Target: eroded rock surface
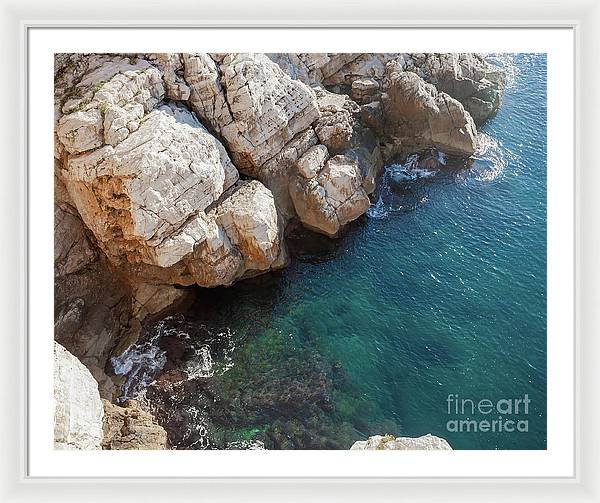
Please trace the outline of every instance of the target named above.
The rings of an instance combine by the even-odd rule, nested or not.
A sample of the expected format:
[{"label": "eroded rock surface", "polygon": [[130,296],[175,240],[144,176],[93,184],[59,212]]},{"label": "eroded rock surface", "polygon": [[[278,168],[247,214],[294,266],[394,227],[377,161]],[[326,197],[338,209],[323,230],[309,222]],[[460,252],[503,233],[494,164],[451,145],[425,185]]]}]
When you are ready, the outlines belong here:
[{"label": "eroded rock surface", "polygon": [[69,158],[63,175],[67,188],[85,223],[93,232],[106,254],[118,264],[125,262],[136,263],[142,262],[163,267],[171,267],[192,251],[195,244],[203,238],[201,225],[198,221],[198,214],[216,201],[238,178],[237,172],[221,144],[197,122],[190,113],[178,108],[163,106],[147,115],[138,129],[115,147],[107,145],[90,153]]},{"label": "eroded rock surface", "polygon": [[185,55],[185,75],[192,88],[190,103],[200,119],[223,138],[237,167],[251,174],[258,174],[259,169],[265,162],[276,154],[298,133],[309,127],[320,116],[312,90],[301,82],[291,79],[275,64],[262,54],[203,55]]},{"label": "eroded rock surface", "polygon": [[331,236],[337,235],[343,225],[355,219],[366,211],[371,203],[362,185],[362,178],[356,161],[341,155],[330,158],[316,176],[308,179],[299,176],[295,178],[295,183],[291,185],[290,191],[294,206],[301,220],[305,226]]},{"label": "eroded rock surface", "polygon": [[258,181],[246,181],[238,184],[228,191],[222,201],[206,214],[206,237],[186,260],[189,269],[196,283],[203,286],[229,285],[241,277],[256,274],[270,269],[284,266],[287,262],[287,254],[282,235],[282,223],[279,219],[272,193]]},{"label": "eroded rock surface", "polygon": [[351,450],[453,450],[445,439],[429,434],[423,436],[414,438],[410,437],[394,437],[390,435],[384,436],[377,435],[369,437],[366,441],[357,441],[352,445]]},{"label": "eroded rock surface", "polygon": [[106,450],[161,450],[167,448],[167,433],[155,420],[151,414],[142,408],[140,404],[133,400],[127,400],[122,407],[111,403],[106,400],[101,400],[104,410],[102,448]]},{"label": "eroded rock surface", "polygon": [[476,124],[480,124],[495,114],[499,106],[505,83],[505,75],[500,69],[490,64],[486,59],[486,55],[477,53],[366,53],[362,54],[316,53],[282,54],[278,53],[268,55],[275,62],[290,76],[311,85],[324,85],[339,92],[347,92],[360,104],[370,103],[376,99],[385,74],[387,64],[393,62],[402,71],[415,73],[429,83],[434,84],[439,91],[445,92],[460,102],[471,115]]},{"label": "eroded rock surface", "polygon": [[130,289],[95,243],[92,233],[86,228],[60,179],[55,177],[54,237],[55,339],[86,365],[99,383],[101,397],[111,398],[116,388],[104,370],[106,362],[117,343],[137,334],[135,323],[132,319],[132,306]]},{"label": "eroded rock surface", "polygon": [[[56,134],[61,147],[56,150],[62,164],[59,174],[67,189],[70,200],[93,235],[97,244],[112,264],[122,270],[132,286],[136,315],[157,312],[164,302],[149,304],[149,292],[163,285],[199,283],[202,287],[229,284],[248,272],[244,267],[262,271],[285,264],[277,212],[269,211],[262,213],[273,219],[268,228],[277,230],[267,234],[272,242],[264,244],[265,235],[248,236],[255,229],[260,232],[260,226],[244,228],[242,244],[251,239],[272,250],[256,263],[237,248],[235,226],[228,225],[234,234],[229,236],[216,220],[217,212],[208,213],[220,204],[225,204],[231,214],[231,203],[225,193],[240,177],[221,142],[203,127],[192,112],[183,105],[164,100],[189,97],[192,91],[183,78],[183,56],[170,54],[148,56],[148,61],[139,58],[95,57],[70,61],[78,69],[78,80],[57,87],[71,89],[69,97],[57,100]],[[220,272],[198,275],[197,270],[211,268],[216,258],[201,251],[216,248],[221,249]],[[254,202],[244,199],[244,209],[264,207],[261,191],[252,191],[259,198]],[[178,297],[169,293],[162,295],[164,301]],[[203,264],[195,264],[192,258],[208,260]],[[265,264],[266,257],[273,257],[272,263]]]},{"label": "eroded rock surface", "polygon": [[383,78],[386,63],[401,57],[401,53],[299,53],[295,54],[281,53],[275,53],[268,56],[276,63],[291,77],[311,85],[323,85],[341,90],[349,88],[356,79],[371,78],[377,80]]},{"label": "eroded rock surface", "polygon": [[54,342],[54,448],[65,450],[94,450],[101,448],[103,410],[97,383],[88,370],[80,361],[59,344]]}]

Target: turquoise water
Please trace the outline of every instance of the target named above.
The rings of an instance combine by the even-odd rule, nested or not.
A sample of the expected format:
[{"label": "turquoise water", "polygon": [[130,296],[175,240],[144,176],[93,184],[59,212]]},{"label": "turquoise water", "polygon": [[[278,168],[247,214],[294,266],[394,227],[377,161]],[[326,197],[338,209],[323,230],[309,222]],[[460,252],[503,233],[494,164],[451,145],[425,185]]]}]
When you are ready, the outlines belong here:
[{"label": "turquoise water", "polygon": [[[147,345],[159,347],[163,359],[151,356],[156,368],[145,381],[157,380],[144,390],[176,448],[225,447],[239,441],[260,440],[269,448],[348,448],[352,442],[371,434],[417,436],[430,433],[445,437],[455,449],[546,449],[546,60],[545,55],[518,54],[500,58],[513,71],[499,114],[482,127],[486,144],[469,168],[452,167],[452,161],[439,154],[446,167],[434,172],[415,169],[411,158],[386,170],[372,208],[337,241],[299,230],[290,240],[293,263],[283,271],[243,282],[229,289],[197,290],[195,302],[183,311],[145,329]],[[475,401],[529,398],[527,415],[520,404],[519,414],[473,413],[467,401],[465,414],[448,413],[448,395]],[[502,432],[447,431],[449,419],[497,420],[527,420],[527,431]]]}]

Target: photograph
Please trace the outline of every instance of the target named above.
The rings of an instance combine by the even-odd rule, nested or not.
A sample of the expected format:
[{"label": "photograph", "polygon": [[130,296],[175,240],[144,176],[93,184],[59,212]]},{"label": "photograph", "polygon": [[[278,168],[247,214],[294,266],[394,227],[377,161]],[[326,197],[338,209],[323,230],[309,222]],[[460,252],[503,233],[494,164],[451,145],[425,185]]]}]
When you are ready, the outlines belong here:
[{"label": "photograph", "polygon": [[53,358],[54,450],[547,450],[547,229],[548,167],[547,54],[542,52],[462,53],[122,53],[54,52],[54,327]]}]

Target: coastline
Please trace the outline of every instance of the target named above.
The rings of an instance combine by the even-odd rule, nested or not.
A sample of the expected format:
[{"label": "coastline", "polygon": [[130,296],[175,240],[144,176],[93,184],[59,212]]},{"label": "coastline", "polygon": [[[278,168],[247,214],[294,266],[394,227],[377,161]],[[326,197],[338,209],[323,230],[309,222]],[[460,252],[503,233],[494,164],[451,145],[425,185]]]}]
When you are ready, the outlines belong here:
[{"label": "coastline", "polygon": [[[415,152],[422,152],[414,161],[419,170],[443,170],[437,151],[468,159],[475,153],[477,132],[471,113],[480,125],[500,107],[501,84],[487,85],[502,81],[495,67],[467,68],[477,80],[456,76],[456,61],[417,55],[386,60],[388,54],[330,58],[324,66],[303,65],[287,56],[214,58],[165,55],[134,56],[119,59],[127,68],[120,90],[134,81],[144,101],[131,108],[117,101],[120,110],[113,110],[115,95],[102,88],[119,79],[98,80],[115,61],[102,61],[91,73],[98,73],[86,81],[89,69],[83,71],[82,97],[69,94],[58,115],[57,214],[59,243],[57,285],[63,298],[58,303],[56,339],[80,358],[100,384],[100,395],[116,402],[120,378],[106,374],[110,359],[119,358],[138,338],[144,321],[161,318],[174,302],[183,302],[181,285],[224,286],[289,264],[286,225],[299,221],[306,228],[334,238],[344,233],[343,228],[373,207],[373,195],[384,166]],[[179,158],[178,134],[185,135],[183,142],[200,142],[217,169],[218,186],[205,187],[185,204],[177,223],[153,224],[126,208],[144,208],[139,199],[149,190],[123,186],[143,161],[156,159],[168,136],[166,147],[175,170],[185,169]],[[241,74],[249,83],[256,74],[262,87],[282,78],[287,85],[268,96],[295,96],[290,105],[292,113],[283,127],[265,139],[265,130],[273,127],[257,108],[248,118],[248,109],[256,106],[254,90],[216,108],[206,107],[206,96],[213,105],[232,88]],[[107,284],[99,299],[98,289],[81,303],[82,278],[84,290],[92,284]],[[473,95],[473,90],[484,81],[489,102]],[[159,150],[143,151],[141,157],[131,151],[157,141]],[[210,71],[191,77],[187,71],[202,63]],[[250,147],[237,137],[242,126],[250,137]],[[143,116],[130,132],[131,113]],[[292,178],[282,176],[282,168],[299,170]],[[183,185],[175,200],[195,189]],[[79,85],[58,88],[60,97]],[[223,124],[222,114],[234,116],[233,122]],[[64,70],[66,60],[58,65],[59,81]],[[482,56],[466,55],[481,65]],[[183,158],[199,155],[191,150]],[[99,127],[98,110],[104,116]],[[188,103],[193,114],[181,104]]]}]

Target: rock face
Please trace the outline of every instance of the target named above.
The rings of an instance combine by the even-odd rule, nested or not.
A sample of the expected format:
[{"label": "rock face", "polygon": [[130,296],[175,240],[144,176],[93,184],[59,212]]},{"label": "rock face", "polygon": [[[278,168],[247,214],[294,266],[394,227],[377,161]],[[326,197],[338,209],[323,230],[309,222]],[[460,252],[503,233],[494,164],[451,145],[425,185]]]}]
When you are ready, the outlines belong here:
[{"label": "rock face", "polygon": [[298,53],[294,54],[280,53],[275,53],[268,56],[276,63],[291,77],[311,85],[323,85],[341,89],[351,86],[355,80],[364,78],[379,80],[383,77],[386,63],[401,57],[401,53]]},{"label": "rock face", "polygon": [[369,437],[366,441],[357,441],[352,445],[351,450],[453,450],[445,439],[429,434],[423,436],[415,438],[407,437],[399,437],[395,438],[391,435],[385,436],[378,435]]},{"label": "rock face", "polygon": [[93,233],[106,255],[116,263],[144,263],[165,268],[174,265],[193,250],[195,244],[204,237],[198,215],[217,200],[237,180],[238,175],[221,144],[199,124],[190,113],[178,108],[164,106],[148,114],[139,128],[115,147],[108,145],[89,153],[70,158],[63,173],[66,186],[86,225]]},{"label": "rock face", "polygon": [[104,411],[102,449],[109,450],[161,450],[167,448],[167,433],[154,419],[150,413],[142,409],[136,401],[130,400],[126,401],[123,407],[110,403],[106,400],[102,400]]},{"label": "rock face", "polygon": [[54,400],[55,404],[54,421],[54,448],[70,450],[89,450],[100,449],[102,437],[102,424],[103,410],[97,383],[84,365],[59,344],[54,342]]},{"label": "rock face", "polygon": [[[285,73],[278,65],[262,54],[201,55],[185,55],[185,77],[192,90],[190,101],[192,108],[204,123],[222,138],[236,165],[243,173],[259,180],[273,192],[278,211],[286,221],[295,216],[308,226],[329,235],[336,235],[341,227],[339,221],[347,222],[365,212],[365,189],[372,192],[373,188],[371,181],[363,186],[363,178],[371,180],[382,164],[379,152],[372,147],[367,156],[361,150],[359,136],[364,129],[356,119],[360,108],[343,97],[335,97],[324,90],[315,90]],[[342,185],[347,189],[353,187],[356,193],[342,201],[346,203],[341,219],[335,216],[335,210],[340,204],[333,205],[323,197],[314,197],[314,189],[321,183],[316,177],[330,155],[349,153],[354,149],[361,152],[355,154],[359,168],[359,184],[348,184],[346,179],[333,180],[334,184]],[[339,170],[332,170],[325,178],[333,179],[339,174]],[[303,194],[307,195],[307,201],[298,201]]]},{"label": "rock face", "polygon": [[393,62],[402,71],[414,73],[460,102],[471,115],[477,125],[495,114],[499,106],[505,83],[504,73],[486,61],[486,55],[475,53],[370,53],[362,54],[316,53],[278,54],[268,55],[276,63],[291,77],[312,85],[324,85],[339,92],[351,93],[353,98],[360,104],[366,104],[376,100],[388,63]]},{"label": "rock face", "polygon": [[185,260],[196,283],[205,286],[227,285],[242,277],[252,275],[285,265],[287,260],[284,244],[282,240],[282,224],[279,219],[272,193],[258,181],[247,181],[239,183],[228,191],[222,201],[208,212],[204,221],[206,225],[206,237]]},{"label": "rock face", "polygon": [[305,130],[320,116],[311,88],[289,77],[263,54],[231,54],[223,55],[185,55],[185,77],[192,89],[190,103],[200,119],[223,138],[238,168],[256,173],[265,162],[279,152],[296,134]]},{"label": "rock face", "polygon": [[117,390],[107,374],[107,362],[137,339],[141,320],[164,309],[183,297],[185,291],[173,286],[197,284],[204,286],[228,285],[243,277],[286,265],[287,258],[281,220],[276,210],[272,194],[259,182],[242,182],[222,143],[201,124],[185,103],[168,101],[189,99],[191,89],[183,78],[183,56],[170,54],[149,55],[142,57],[74,54],[57,56],[55,62],[55,339],[64,345],[88,367],[100,385],[100,396],[112,400]]},{"label": "rock face", "polygon": [[104,371],[105,364],[115,346],[137,332],[135,323],[132,319],[133,313],[130,288],[122,281],[102,251],[97,248],[92,233],[86,228],[60,179],[55,176],[55,195],[54,270],[55,340],[64,346],[88,368],[98,382],[101,396],[111,398],[116,388]]}]

